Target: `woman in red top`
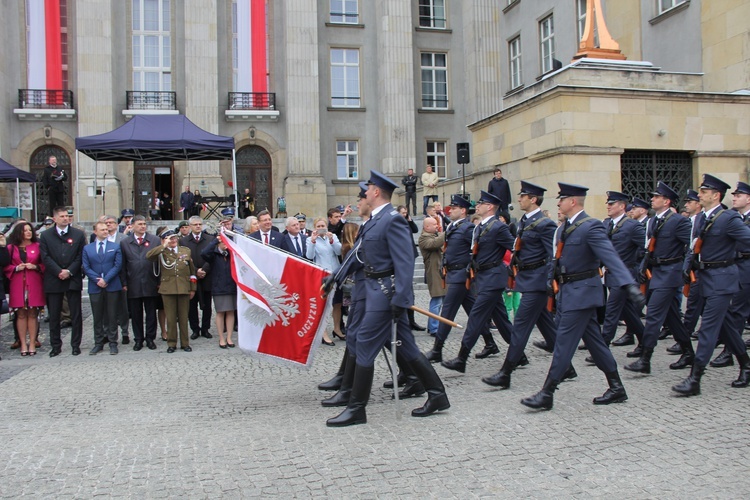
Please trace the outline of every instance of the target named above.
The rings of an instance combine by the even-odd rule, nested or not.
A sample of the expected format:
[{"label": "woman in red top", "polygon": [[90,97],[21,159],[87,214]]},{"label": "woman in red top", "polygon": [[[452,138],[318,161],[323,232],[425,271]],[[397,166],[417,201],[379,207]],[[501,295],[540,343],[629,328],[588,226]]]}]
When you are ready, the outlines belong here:
[{"label": "woman in red top", "polygon": [[[13,228],[8,239],[7,249],[11,260],[10,264],[5,267],[4,271],[10,282],[9,291],[9,306],[17,316],[17,327],[21,344],[21,356],[36,355],[35,343],[38,332],[38,314],[40,309],[44,307],[45,301],[43,290],[43,277],[44,267],[36,234],[29,223],[20,223]],[[27,332],[29,336],[28,343],[26,338]]]}]

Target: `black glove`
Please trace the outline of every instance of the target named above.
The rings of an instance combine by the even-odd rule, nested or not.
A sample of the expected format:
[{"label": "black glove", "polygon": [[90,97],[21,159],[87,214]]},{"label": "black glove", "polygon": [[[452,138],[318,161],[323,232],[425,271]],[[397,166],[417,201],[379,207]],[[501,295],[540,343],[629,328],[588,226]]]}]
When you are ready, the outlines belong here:
[{"label": "black glove", "polygon": [[396,305],[391,305],[392,319],[393,317],[394,322],[397,322],[404,313],[406,310],[406,308]]},{"label": "black glove", "polygon": [[691,275],[689,270],[683,270],[682,275],[684,284],[689,285],[692,283]]},{"label": "black glove", "polygon": [[645,305],[646,300],[644,296],[641,292],[639,286],[635,284],[630,284],[625,287],[628,294],[628,299],[635,305],[638,310],[642,309]]},{"label": "black glove", "polygon": [[552,280],[549,280],[547,283],[546,291],[548,296],[551,297],[555,297],[555,293],[554,291],[553,284]]},{"label": "black glove", "polygon": [[321,290],[323,297],[327,297],[332,289],[335,283],[334,275],[332,274],[322,280]]}]

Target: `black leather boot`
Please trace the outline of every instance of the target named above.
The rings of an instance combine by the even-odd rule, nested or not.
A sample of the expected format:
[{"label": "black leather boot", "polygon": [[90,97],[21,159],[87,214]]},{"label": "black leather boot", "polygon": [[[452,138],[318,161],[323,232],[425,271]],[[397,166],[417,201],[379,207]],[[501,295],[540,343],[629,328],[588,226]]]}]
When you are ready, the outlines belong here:
[{"label": "black leather boot", "polygon": [[[400,372],[399,372],[397,376],[398,386],[401,387],[405,386],[407,379],[406,375],[404,373]],[[392,379],[387,381],[383,383],[383,388],[390,389],[394,388],[393,387],[393,383]]]},{"label": "black leather boot", "polygon": [[428,393],[428,398],[423,406],[412,410],[411,416],[415,417],[423,417],[428,416],[438,411],[442,411],[450,408],[450,404],[446,394],[444,385],[429,361],[422,356],[418,356],[415,360],[410,361],[409,363],[415,375],[420,381]]},{"label": "black leather boot", "polygon": [[517,366],[526,366],[530,364],[530,363],[527,357],[524,352],[519,360]]},{"label": "black leather boot", "polygon": [[641,344],[639,343],[633,351],[627,353],[625,357],[632,358],[639,358],[641,357],[643,352],[643,348]]},{"label": "black leather boot", "polygon": [[613,341],[612,345],[617,347],[622,346],[627,346],[635,344],[634,335],[626,331],[621,337]]},{"label": "black leather boot", "polygon": [[325,407],[332,407],[347,406],[350,398],[356,363],[356,356],[350,354],[346,359],[345,367],[340,388],[337,393],[331,397],[321,401],[321,405]]},{"label": "black leather boot", "polygon": [[679,384],[672,386],[672,390],[680,394],[687,396],[697,395],[700,394],[700,380],[705,371],[705,367],[697,364],[693,364],[690,375]]},{"label": "black leather boot", "polygon": [[482,382],[495,387],[499,387],[503,389],[507,389],[510,387],[512,371],[515,369],[515,364],[511,362],[506,358],[500,370],[495,374],[491,376],[481,378]]},{"label": "black leather boot", "polygon": [[562,379],[563,382],[577,378],[577,373],[572,364],[571,364],[568,369],[564,375]]},{"label": "black leather boot", "polygon": [[593,404],[598,405],[606,405],[614,403],[620,403],[626,401],[628,397],[617,371],[605,373],[605,375],[609,385],[609,389],[600,397],[595,397],[593,400]]},{"label": "black leather boot", "polygon": [[730,366],[734,365],[733,357],[732,356],[725,346],[721,353],[713,360],[709,363],[711,367],[718,368]]},{"label": "black leather boot", "polygon": [[488,357],[491,355],[497,354],[500,352],[498,347],[495,343],[491,336],[490,339],[485,345],[484,349],[480,352],[474,355],[476,359],[483,359]]},{"label": "black leather boot", "polygon": [[671,346],[665,349],[668,354],[675,355],[681,355],[682,353],[682,346],[678,343],[680,342],[676,342]]},{"label": "black leather boot", "polygon": [[683,369],[693,365],[695,357],[695,353],[692,346],[692,343],[688,341],[689,342],[681,342],[680,344],[682,348],[682,354],[678,361],[669,365],[670,369]]},{"label": "black leather boot", "polygon": [[750,357],[746,352],[741,355],[737,356],[738,363],[740,366],[740,372],[737,380],[733,381],[731,384],[732,387],[738,388],[747,387],[750,383]]},{"label": "black leather boot", "polygon": [[553,353],[554,349],[554,348],[547,343],[545,339],[540,341],[534,341],[532,342],[533,346],[534,346],[543,350],[550,353]]},{"label": "black leather boot", "polygon": [[651,371],[651,367],[650,363],[653,352],[653,348],[643,348],[643,351],[641,357],[633,363],[624,366],[625,370],[646,374],[650,374]]},{"label": "black leather boot", "polygon": [[335,391],[340,389],[349,353],[348,349],[345,349],[341,363],[338,372],[329,380],[318,385],[318,390]]},{"label": "black leather boot", "polygon": [[541,391],[532,396],[521,400],[521,404],[534,409],[549,410],[553,408],[553,394],[559,384],[559,381],[550,379],[549,374]]},{"label": "black leather boot", "polygon": [[434,344],[432,349],[424,354],[428,361],[433,362],[442,362],[442,349],[445,342],[435,337]]},{"label": "black leather boot", "polygon": [[409,321],[411,330],[416,331],[425,331],[425,328],[421,326],[416,323],[414,315],[414,311],[410,309],[407,309],[407,314]]},{"label": "black leather boot", "polygon": [[444,367],[451,370],[457,371],[461,373],[465,373],[466,363],[470,353],[469,349],[462,345],[459,352],[458,356],[452,360],[444,361],[440,364]]},{"label": "black leather boot", "polygon": [[330,427],[341,427],[367,423],[366,410],[366,406],[368,402],[372,385],[374,370],[374,366],[364,367],[356,364],[354,374],[350,400],[346,408],[342,413],[335,417],[327,420],[326,425]]}]

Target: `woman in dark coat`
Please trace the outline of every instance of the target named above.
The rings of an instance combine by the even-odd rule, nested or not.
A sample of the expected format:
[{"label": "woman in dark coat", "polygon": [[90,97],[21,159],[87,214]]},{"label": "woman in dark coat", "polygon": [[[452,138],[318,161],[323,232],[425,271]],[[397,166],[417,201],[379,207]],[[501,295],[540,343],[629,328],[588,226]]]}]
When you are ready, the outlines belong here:
[{"label": "woman in dark coat", "polygon": [[194,195],[193,203],[193,207],[190,216],[200,216],[201,212],[203,208],[203,199],[201,194],[199,190],[195,190]]},{"label": "woman in dark coat", "polygon": [[231,338],[234,331],[235,315],[237,300],[237,287],[232,277],[231,270],[231,259],[225,244],[217,236],[201,253],[202,258],[211,264],[212,295],[216,312],[215,320],[219,337],[219,347],[224,349],[228,347],[232,348],[236,347]]}]

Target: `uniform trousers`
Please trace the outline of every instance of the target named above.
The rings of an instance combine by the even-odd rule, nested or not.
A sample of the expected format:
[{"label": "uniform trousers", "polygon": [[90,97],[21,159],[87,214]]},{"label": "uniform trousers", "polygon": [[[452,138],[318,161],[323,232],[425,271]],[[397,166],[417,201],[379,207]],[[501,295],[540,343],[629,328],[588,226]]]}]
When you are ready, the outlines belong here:
[{"label": "uniform trousers", "polygon": [[[704,367],[707,366],[715,348],[722,325],[729,309],[733,294],[723,294],[719,295],[715,293],[705,297],[705,305],[703,310],[701,327],[698,332],[698,342],[695,359],[696,364]],[[732,352],[739,348],[737,344],[744,344],[738,334],[735,340],[730,332],[726,332],[729,334],[726,340],[731,343]]]},{"label": "uniform trousers", "polygon": [[680,304],[674,288],[659,288],[657,289],[649,289],[647,293],[647,312],[643,336],[643,348],[655,349],[662,326],[666,326],[673,335],[675,340],[680,343],[691,341],[680,318]]},{"label": "uniform trousers", "polygon": [[627,331],[636,336],[640,342],[643,336],[644,326],[640,318],[640,314],[633,303],[628,298],[627,292],[625,288],[617,287],[609,288],[609,294],[606,305],[606,313],[602,329],[602,336],[607,344],[611,343],[614,338],[620,317],[625,320]]},{"label": "uniform trousers", "polygon": [[683,321],[684,326],[687,333],[690,334],[695,331],[698,320],[702,313],[705,304],[698,281],[691,283],[687,300]]},{"label": "uniform trousers", "polygon": [[[127,299],[132,317],[132,328],[135,342],[142,342],[146,339],[151,340],[155,340],[156,336],[157,320],[156,308],[157,296],[141,297]],[[145,336],[144,333],[144,310],[145,312]]]},{"label": "uniform trousers", "polygon": [[[456,317],[459,307],[463,308],[469,318],[475,302],[475,296],[472,290],[467,290],[464,283],[451,283],[447,285],[447,291],[443,301],[440,316],[451,321]],[[451,330],[451,326],[439,321],[436,338],[444,342],[447,338]],[[483,328],[482,335],[489,333],[486,321]]]},{"label": "uniform trousers", "polygon": [[472,308],[473,313],[469,317],[466,329],[462,341],[462,346],[470,350],[474,347],[481,333],[487,330],[487,326],[490,319],[494,322],[502,338],[509,344],[512,336],[513,326],[509,320],[503,298],[504,288],[495,290],[480,290],[476,297],[474,305]]},{"label": "uniform trousers", "polygon": [[[393,321],[391,311],[365,311],[359,328],[356,334],[355,348],[356,356],[356,365],[364,367],[373,367],[375,359],[382,348],[392,337]],[[399,354],[408,363],[422,355],[415,342],[406,312],[397,321],[397,337],[400,342],[398,349]]]},{"label": "uniform trousers", "polygon": [[188,317],[188,311],[190,302],[190,298],[189,294],[161,294],[162,299],[167,320],[168,347],[176,347],[177,341],[177,329],[179,324],[180,347],[184,348],[189,346]]},{"label": "uniform trousers", "polygon": [[346,330],[346,336],[345,340],[347,348],[352,355],[356,352],[356,346],[357,332],[361,324],[364,315],[365,301],[363,300],[354,300],[349,306],[349,313],[347,317]]},{"label": "uniform trousers", "polygon": [[532,291],[534,292],[523,292],[518,310],[514,318],[511,340],[506,359],[511,362],[516,363],[521,359],[535,324],[539,329],[546,342],[548,347],[553,348],[556,342],[556,328],[551,313],[546,309],[547,301],[547,292]]},{"label": "uniform trousers", "polygon": [[567,311],[560,311],[555,345],[553,353],[553,359],[549,371],[549,376],[552,380],[561,381],[571,365],[572,360],[581,339],[585,342],[590,354],[598,368],[605,373],[617,371],[617,364],[602,336],[596,315],[596,307],[586,309]]},{"label": "uniform trousers", "polygon": [[[207,332],[211,327],[212,306],[211,291],[209,290],[200,290],[201,285],[199,284],[199,289],[189,303],[189,323],[192,331],[200,333]],[[199,322],[199,305],[202,312],[202,317]]]},{"label": "uniform trousers", "polygon": [[53,350],[61,350],[62,344],[60,331],[61,311],[64,297],[67,300],[72,326],[71,339],[71,348],[80,348],[82,337],[82,320],[81,297],[81,290],[74,291],[69,290],[63,293],[46,293],[46,299],[49,315],[50,342]]},{"label": "uniform trousers", "polygon": [[[740,290],[733,295],[729,308],[721,325],[720,336],[726,347],[735,355],[741,355],[747,352],[747,348],[741,337],[747,317],[750,317],[750,284],[746,283],[740,283]],[[700,339],[699,341],[699,350],[700,348]]]},{"label": "uniform trousers", "polygon": [[90,294],[90,303],[94,325],[94,340],[96,345],[103,346],[105,342],[116,345],[118,336],[117,325],[118,327],[118,314],[121,308],[120,291],[107,292],[105,289],[100,292],[95,294]]}]

